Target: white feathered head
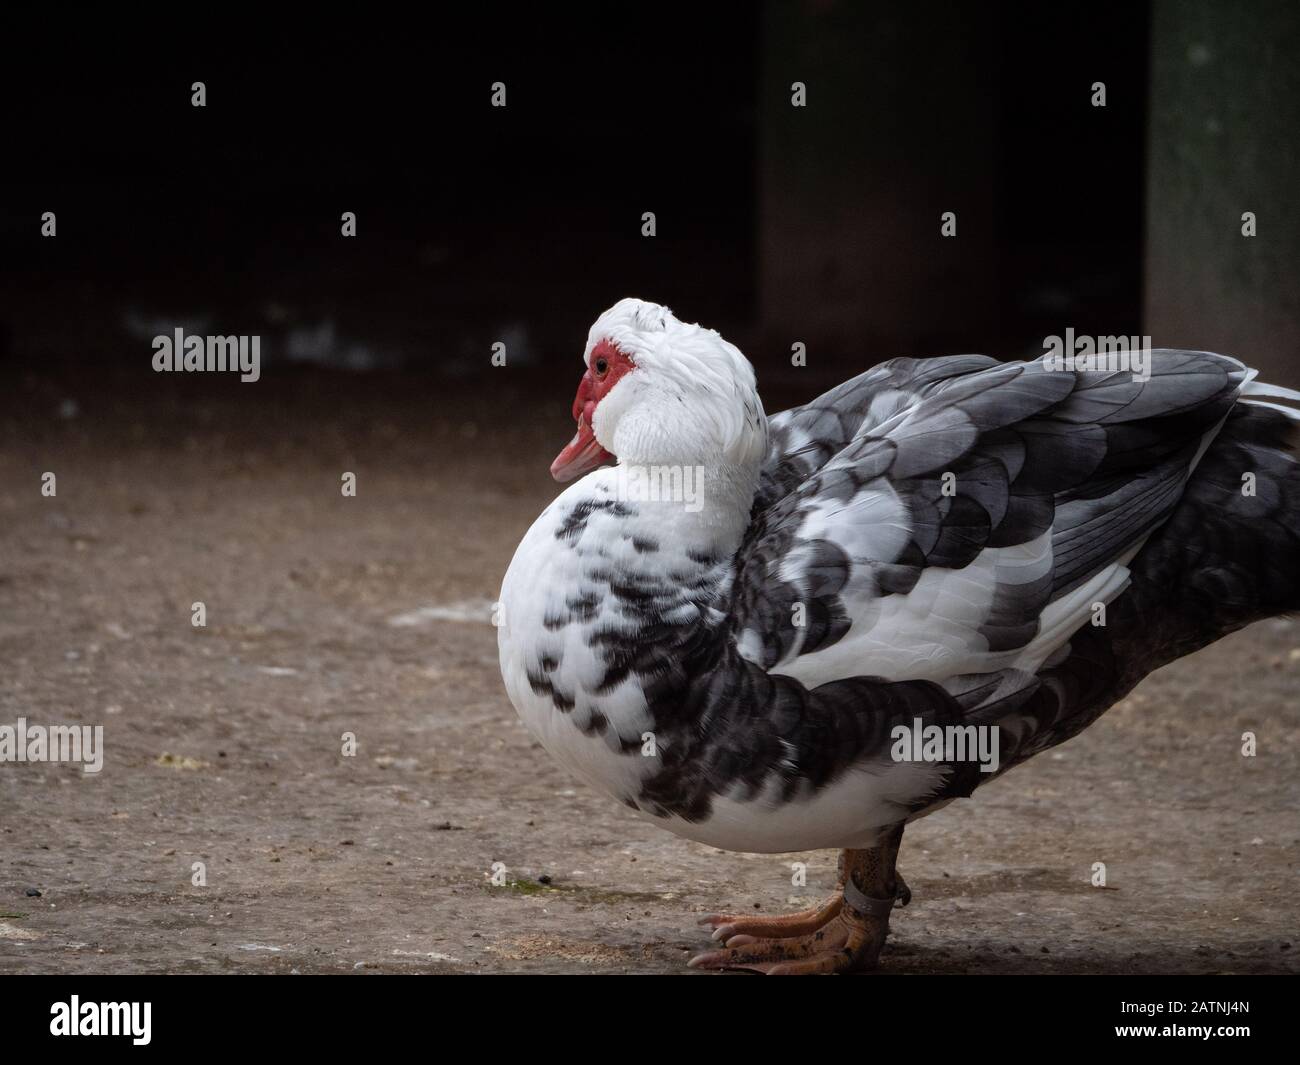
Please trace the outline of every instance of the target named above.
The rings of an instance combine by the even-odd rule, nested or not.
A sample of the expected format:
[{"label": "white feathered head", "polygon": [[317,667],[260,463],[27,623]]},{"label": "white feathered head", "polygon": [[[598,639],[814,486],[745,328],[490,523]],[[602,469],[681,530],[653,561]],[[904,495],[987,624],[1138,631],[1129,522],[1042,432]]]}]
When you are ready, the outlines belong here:
[{"label": "white feathered head", "polygon": [[551,466],[554,477],[567,481],[611,460],[640,464],[675,464],[756,469],[766,450],[766,417],[757,392],[753,368],[741,352],[712,329],[679,321],[667,307],[627,297],[603,313],[591,327],[583,357],[586,368],[573,408],[579,431]]}]

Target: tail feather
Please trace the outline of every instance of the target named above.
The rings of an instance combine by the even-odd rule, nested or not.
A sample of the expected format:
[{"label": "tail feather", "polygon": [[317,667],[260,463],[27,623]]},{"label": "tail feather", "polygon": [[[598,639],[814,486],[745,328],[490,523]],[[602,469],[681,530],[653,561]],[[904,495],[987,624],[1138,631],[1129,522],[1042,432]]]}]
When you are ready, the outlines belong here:
[{"label": "tail feather", "polygon": [[1144,577],[1152,583],[1152,599],[1163,597],[1163,609],[1179,617],[1192,633],[1212,639],[1257,619],[1300,610],[1300,466],[1290,448],[1289,423],[1272,411],[1257,408],[1274,404],[1243,403],[1233,410],[1194,473],[1171,519],[1134,561],[1135,581]]},{"label": "tail feather", "polygon": [[1290,419],[1300,421],[1300,410],[1274,403],[1258,400],[1244,399],[1241,401],[1252,406],[1268,408],[1282,413],[1289,417]]},{"label": "tail feather", "polygon": [[1240,390],[1241,401],[1254,406],[1269,408],[1282,413],[1293,420],[1300,421],[1300,409],[1271,402],[1255,397],[1268,397],[1274,399],[1286,399],[1300,404],[1300,391],[1259,381],[1255,377],[1256,371],[1252,370],[1250,375]]}]

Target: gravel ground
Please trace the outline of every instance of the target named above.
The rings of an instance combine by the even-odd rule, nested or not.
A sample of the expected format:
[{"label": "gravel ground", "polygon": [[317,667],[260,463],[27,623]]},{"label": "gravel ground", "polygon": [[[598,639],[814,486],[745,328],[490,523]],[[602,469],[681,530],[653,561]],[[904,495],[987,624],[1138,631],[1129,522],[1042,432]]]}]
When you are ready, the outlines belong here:
[{"label": "gravel ground", "polygon": [[[66,764],[0,764],[0,972],[675,972],[708,941],[698,918],[718,910],[777,912],[821,899],[834,885],[835,854],[737,855],[675,839],[565,776],[517,722],[500,682],[488,609],[519,537],[555,492],[546,465],[569,435],[572,382],[518,375],[492,390],[442,381],[292,374],[259,382],[24,378],[0,404],[0,722],[103,724],[106,761],[97,775]],[[915,901],[896,915],[883,972],[1275,972],[1300,970],[1296,878],[1300,839],[1300,624],[1267,621],[1157,673],[1085,734],[908,829],[900,862]],[[791,862],[807,861],[807,886],[792,887]],[[1243,731],[1258,734],[1258,756],[1241,756]],[[357,497],[341,496],[342,472],[357,473]],[[57,496],[40,495],[42,472],[57,473]],[[1090,884],[1094,862],[1106,863],[1106,887]],[[206,604],[206,627],[191,625],[193,602]],[[356,735],[356,755],[342,756],[344,733]],[[504,864],[505,887],[490,884],[494,863]]]}]

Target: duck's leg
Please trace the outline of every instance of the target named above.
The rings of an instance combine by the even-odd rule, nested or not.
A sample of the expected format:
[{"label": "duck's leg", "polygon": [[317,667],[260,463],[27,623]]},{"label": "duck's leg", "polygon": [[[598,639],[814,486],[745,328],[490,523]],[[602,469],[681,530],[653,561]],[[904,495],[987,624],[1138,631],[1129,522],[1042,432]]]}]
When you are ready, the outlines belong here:
[{"label": "duck's leg", "polygon": [[[889,916],[895,902],[910,900],[910,893],[895,870],[903,828],[900,824],[887,833],[876,848],[844,851],[840,859],[841,895],[819,910],[773,918],[748,918],[718,927],[718,931],[734,930],[725,940],[726,948],[697,956],[690,963],[694,968],[747,969],[769,974],[823,973],[857,971],[874,967],[887,935]],[[824,918],[814,928],[807,927],[815,917]]]},{"label": "duck's leg", "polygon": [[[843,888],[846,872],[845,852],[841,852],[838,868],[839,890],[825,902],[812,908],[779,915],[757,916],[750,914],[730,914],[712,915],[702,919],[699,924],[714,929],[712,939],[734,946],[754,941],[754,938],[777,939],[811,934],[824,926],[838,914],[843,904]],[[903,885],[907,900],[910,900],[910,891]]]}]

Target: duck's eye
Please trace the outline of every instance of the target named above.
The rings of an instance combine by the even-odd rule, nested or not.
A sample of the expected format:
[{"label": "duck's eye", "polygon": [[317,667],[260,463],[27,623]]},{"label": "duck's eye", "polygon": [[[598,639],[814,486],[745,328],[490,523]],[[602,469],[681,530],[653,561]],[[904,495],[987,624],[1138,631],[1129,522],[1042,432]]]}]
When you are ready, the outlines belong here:
[{"label": "duck's eye", "polygon": [[597,358],[594,363],[595,374],[599,377],[605,376],[608,370],[608,362],[603,356]]}]

